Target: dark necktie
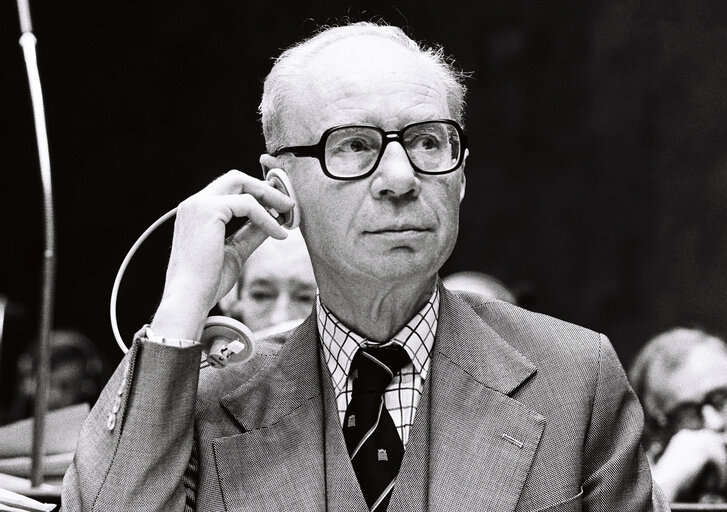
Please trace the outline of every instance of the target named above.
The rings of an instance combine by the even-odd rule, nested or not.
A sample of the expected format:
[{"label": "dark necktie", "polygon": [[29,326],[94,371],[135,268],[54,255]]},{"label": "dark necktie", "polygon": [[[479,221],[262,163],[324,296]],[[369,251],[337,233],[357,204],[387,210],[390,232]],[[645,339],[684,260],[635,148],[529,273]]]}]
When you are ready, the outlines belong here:
[{"label": "dark necktie", "polygon": [[353,358],[351,368],[353,383],[352,395],[344,419],[343,431],[352,464],[370,511],[383,512],[387,508],[396,477],[400,468],[404,451],[403,444],[385,404],[384,393],[394,375],[411,360],[403,347],[396,345],[383,348],[360,348]]}]

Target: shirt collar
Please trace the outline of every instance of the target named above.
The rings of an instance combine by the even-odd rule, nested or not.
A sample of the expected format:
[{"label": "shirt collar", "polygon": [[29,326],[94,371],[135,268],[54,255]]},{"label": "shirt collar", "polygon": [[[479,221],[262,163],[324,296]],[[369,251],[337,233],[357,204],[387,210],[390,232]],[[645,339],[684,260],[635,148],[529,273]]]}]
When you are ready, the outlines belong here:
[{"label": "shirt collar", "polygon": [[[321,339],[323,355],[330,372],[334,386],[339,390],[343,388],[349,372],[352,360],[359,347],[366,346],[374,343],[345,326],[321,301],[318,295],[316,302],[318,331]],[[434,291],[427,302],[392,339],[382,345],[395,343],[404,347],[410,357],[416,372],[421,376],[422,380],[426,379],[431,359],[431,353],[438,324],[439,302],[439,287],[435,286]]]}]

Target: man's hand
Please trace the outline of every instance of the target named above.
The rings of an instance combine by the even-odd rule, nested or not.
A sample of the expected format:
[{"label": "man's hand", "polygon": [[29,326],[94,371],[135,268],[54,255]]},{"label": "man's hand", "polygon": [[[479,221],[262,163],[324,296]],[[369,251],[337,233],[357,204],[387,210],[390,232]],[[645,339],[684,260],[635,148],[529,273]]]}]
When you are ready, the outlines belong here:
[{"label": "man's hand", "polygon": [[693,488],[704,475],[704,471],[709,464],[714,467],[720,488],[727,483],[727,453],[725,446],[727,439],[725,434],[706,429],[698,430],[685,430],[678,432],[672,437],[663,454],[653,468],[653,477],[665,493],[670,501],[676,500],[680,494]]},{"label": "man's hand", "polygon": [[[292,199],[265,182],[251,177],[233,169],[178,205],[173,241],[162,300],[152,322],[153,331],[162,336],[184,339],[199,339],[203,323],[212,307],[230,290],[240,274],[242,265],[253,251],[269,236],[279,239],[287,238],[287,232],[265,208],[272,208],[278,212],[287,212],[295,205]],[[225,241],[225,226],[234,217],[246,217],[251,221]]]}]

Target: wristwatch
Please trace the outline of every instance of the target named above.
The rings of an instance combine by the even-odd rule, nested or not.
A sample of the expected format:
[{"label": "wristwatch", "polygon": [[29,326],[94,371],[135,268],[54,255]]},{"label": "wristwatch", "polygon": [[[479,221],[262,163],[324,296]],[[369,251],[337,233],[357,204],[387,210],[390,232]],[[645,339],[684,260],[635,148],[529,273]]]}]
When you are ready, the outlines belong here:
[{"label": "wristwatch", "polygon": [[144,341],[181,348],[192,346],[197,344],[198,342],[191,340],[180,339],[164,337],[165,336],[156,335],[152,330],[149,324],[145,324],[135,335],[134,340],[138,339],[143,342]]}]

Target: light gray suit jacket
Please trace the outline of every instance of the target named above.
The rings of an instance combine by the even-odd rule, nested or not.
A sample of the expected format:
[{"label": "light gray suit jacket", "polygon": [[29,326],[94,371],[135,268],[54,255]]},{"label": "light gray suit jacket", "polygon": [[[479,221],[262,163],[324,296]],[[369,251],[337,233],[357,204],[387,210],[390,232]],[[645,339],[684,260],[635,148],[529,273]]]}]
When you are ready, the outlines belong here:
[{"label": "light gray suit jacket", "polygon": [[[636,511],[669,510],[662,495],[652,482],[649,467],[640,445],[644,417],[609,340],[597,333],[507,304],[467,294],[460,296],[442,288],[440,313],[431,366],[389,508],[393,511]],[[264,342],[253,361],[221,370],[204,370],[198,382],[199,347],[179,349],[149,343],[135,344],[110,381],[83,428],[76,455],[64,481],[62,509],[69,511],[161,510],[238,511],[366,511],[365,503],[346,453],[330,378],[321,358],[315,316],[311,315],[297,330],[285,336],[283,342]]]}]

